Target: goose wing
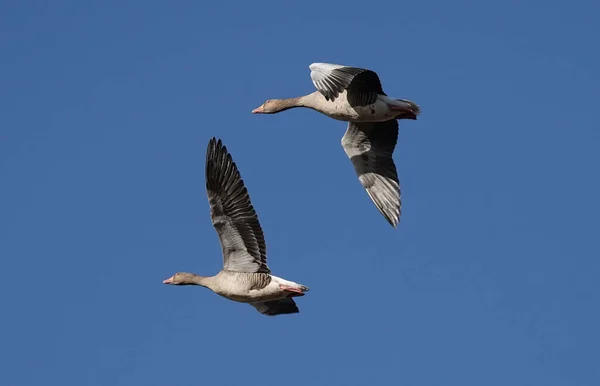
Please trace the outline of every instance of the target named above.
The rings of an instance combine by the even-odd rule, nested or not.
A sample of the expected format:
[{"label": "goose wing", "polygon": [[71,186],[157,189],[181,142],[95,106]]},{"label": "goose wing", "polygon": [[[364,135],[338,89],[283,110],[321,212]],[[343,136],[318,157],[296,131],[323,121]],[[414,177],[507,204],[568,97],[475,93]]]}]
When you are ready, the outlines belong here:
[{"label": "goose wing", "polygon": [[398,137],[398,121],[394,119],[382,122],[349,123],[347,130],[342,139],[341,143],[347,155],[350,159],[358,176],[360,182],[380,212],[392,226],[396,227],[399,221],[401,207],[400,190],[397,172],[392,156]]},{"label": "goose wing", "polygon": [[254,307],[262,314],[270,316],[285,314],[290,314],[299,313],[299,310],[295,302],[292,298],[285,298],[280,300],[261,302],[249,303]]},{"label": "goose wing", "polygon": [[311,73],[311,79],[314,85],[321,94],[329,101],[333,101],[346,89],[348,101],[352,106],[360,106],[372,104],[377,100],[378,94],[385,95],[378,76],[374,71],[366,69],[334,64],[324,63],[314,63],[309,66]]},{"label": "goose wing", "polygon": [[210,209],[211,219],[219,237],[223,254],[223,266],[225,270],[238,272],[263,273],[271,273],[267,264],[266,247],[263,232],[256,213],[251,203],[249,195],[235,163],[220,139],[213,138],[209,141],[206,158],[206,186]]}]

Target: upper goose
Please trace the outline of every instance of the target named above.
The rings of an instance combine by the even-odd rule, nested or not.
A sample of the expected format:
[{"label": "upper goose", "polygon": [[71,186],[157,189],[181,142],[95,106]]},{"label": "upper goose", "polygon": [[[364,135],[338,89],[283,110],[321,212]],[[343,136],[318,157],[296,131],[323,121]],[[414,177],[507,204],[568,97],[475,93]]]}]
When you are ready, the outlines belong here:
[{"label": "upper goose", "polygon": [[294,98],[268,100],[258,108],[254,109],[251,113],[271,114],[297,107],[304,107],[313,109],[335,119],[349,122],[347,130],[341,141],[343,148],[353,164],[359,180],[381,213],[393,227],[397,227],[401,211],[400,188],[396,169],[392,156],[398,137],[398,119],[409,119],[416,120],[421,108],[411,100],[390,98],[384,93],[378,75],[372,70],[327,63],[314,63],[309,66],[311,79],[317,91],[307,95]]},{"label": "upper goose", "polygon": [[220,139],[212,138],[208,145],[206,160],[206,186],[212,222],[218,234],[222,248],[223,260],[223,269],[215,276],[206,277],[180,271],[162,283],[166,284],[181,285],[198,285],[209,288],[216,293],[231,300],[248,303],[256,308],[261,314],[272,315],[299,313],[299,311],[292,297],[301,296],[309,290],[306,286],[271,275],[266,259],[266,246],[262,229],[248,193],[235,163]]}]

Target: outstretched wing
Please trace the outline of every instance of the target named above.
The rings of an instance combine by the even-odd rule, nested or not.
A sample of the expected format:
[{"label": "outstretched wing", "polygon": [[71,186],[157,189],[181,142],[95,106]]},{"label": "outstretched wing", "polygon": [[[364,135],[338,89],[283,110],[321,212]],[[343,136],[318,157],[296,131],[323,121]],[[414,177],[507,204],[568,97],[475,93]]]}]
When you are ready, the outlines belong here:
[{"label": "outstretched wing", "polygon": [[225,270],[240,272],[253,272],[270,273],[266,259],[266,245],[258,217],[251,203],[249,195],[235,163],[220,139],[217,141],[214,137],[209,141],[206,158],[206,186],[212,222],[218,234],[221,243]]},{"label": "outstretched wing", "polygon": [[285,298],[280,300],[254,303],[249,303],[254,307],[262,314],[270,316],[285,314],[290,314],[299,313],[299,310],[296,304],[292,298]]},{"label": "outstretched wing", "polygon": [[396,168],[392,156],[398,139],[398,121],[394,119],[382,122],[349,123],[347,130],[341,141],[346,154],[350,158],[361,183],[376,206],[381,213],[394,228],[398,225],[401,210],[400,187]]},{"label": "outstretched wing", "polygon": [[378,94],[386,95],[384,94],[378,75],[372,70],[327,63],[314,63],[309,66],[311,73],[311,79],[319,92],[328,100],[333,101],[346,89],[348,101],[352,106],[362,106],[374,103],[377,99]]}]

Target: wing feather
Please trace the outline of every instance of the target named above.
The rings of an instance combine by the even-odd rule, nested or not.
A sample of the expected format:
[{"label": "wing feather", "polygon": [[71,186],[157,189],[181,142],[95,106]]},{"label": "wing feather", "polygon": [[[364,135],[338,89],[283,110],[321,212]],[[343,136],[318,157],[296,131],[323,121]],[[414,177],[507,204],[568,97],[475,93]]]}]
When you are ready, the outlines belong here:
[{"label": "wing feather", "polygon": [[366,69],[334,64],[324,63],[314,63],[309,66],[311,73],[311,79],[319,92],[329,101],[334,101],[345,89],[347,92],[348,102],[353,106],[363,106],[375,103],[379,94],[385,95],[378,76],[374,71]]},{"label": "wing feather", "polygon": [[221,140],[213,137],[208,144],[206,159],[206,186],[211,218],[220,240],[223,254],[223,266],[225,270],[240,272],[253,272],[270,273],[266,257],[266,245],[263,232],[256,213],[251,203],[249,195],[235,163]]},{"label": "wing feather", "polygon": [[398,139],[398,121],[394,120],[382,122],[349,123],[347,130],[342,139],[342,145],[347,155],[351,160],[360,182],[380,212],[393,227],[397,226],[401,212],[401,196],[397,171],[392,156]]},{"label": "wing feather", "polygon": [[262,314],[270,316],[299,313],[299,310],[295,302],[292,298],[285,298],[280,300],[261,302],[249,303],[254,307]]}]

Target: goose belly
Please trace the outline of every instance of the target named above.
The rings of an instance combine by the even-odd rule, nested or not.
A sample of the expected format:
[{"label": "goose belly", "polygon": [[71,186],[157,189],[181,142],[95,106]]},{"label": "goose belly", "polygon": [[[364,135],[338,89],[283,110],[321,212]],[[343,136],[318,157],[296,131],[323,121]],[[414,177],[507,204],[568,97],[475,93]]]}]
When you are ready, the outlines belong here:
[{"label": "goose belly", "polygon": [[276,282],[272,281],[265,287],[257,290],[251,289],[237,290],[222,288],[216,293],[230,300],[244,303],[262,301],[278,300],[288,296],[280,288]]},{"label": "goose belly", "polygon": [[370,105],[363,106],[359,106],[349,107],[356,112],[356,118],[352,121],[357,122],[378,122],[387,121],[396,117],[398,113],[397,111],[391,111],[387,103],[379,99],[376,102]]},{"label": "goose belly", "polygon": [[386,121],[395,118],[398,113],[390,110],[387,103],[381,99],[377,99],[375,103],[363,106],[352,106],[348,103],[345,90],[335,101],[324,103],[324,107],[321,112],[330,117],[337,120],[355,122],[377,122]]}]

